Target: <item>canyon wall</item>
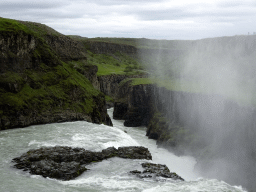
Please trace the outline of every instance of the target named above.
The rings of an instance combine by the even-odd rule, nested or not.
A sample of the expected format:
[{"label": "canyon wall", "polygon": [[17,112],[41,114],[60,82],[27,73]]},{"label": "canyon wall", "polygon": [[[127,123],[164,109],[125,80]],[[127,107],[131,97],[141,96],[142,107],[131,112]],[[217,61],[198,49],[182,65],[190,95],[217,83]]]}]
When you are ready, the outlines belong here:
[{"label": "canyon wall", "polygon": [[[193,93],[168,90],[165,88],[154,85],[138,85],[132,86],[128,83],[119,89],[120,102],[116,102],[114,110],[114,119],[125,119],[124,125],[129,127],[140,126],[147,126],[147,130],[146,135],[151,139],[157,140],[157,146],[165,148],[178,155],[193,155],[198,161],[195,170],[206,177],[218,178],[233,184],[239,184],[251,189],[255,187],[252,181],[256,174],[255,173],[256,146],[254,140],[256,136],[256,122],[255,118],[256,112],[255,108],[246,106],[242,106],[231,100],[220,95]],[[226,171],[222,172],[223,168]]]},{"label": "canyon wall", "polygon": [[[44,25],[36,23],[24,22],[1,18],[0,22],[5,26],[0,32],[0,109],[0,130],[20,127],[24,127],[35,124],[41,124],[57,122],[80,120],[84,120],[95,123],[103,123],[109,125],[113,125],[107,113],[105,95],[93,88],[92,84],[97,78],[97,67],[86,65],[86,56],[87,52],[83,44],[63,35]],[[78,60],[85,64],[77,67],[73,62]]]}]

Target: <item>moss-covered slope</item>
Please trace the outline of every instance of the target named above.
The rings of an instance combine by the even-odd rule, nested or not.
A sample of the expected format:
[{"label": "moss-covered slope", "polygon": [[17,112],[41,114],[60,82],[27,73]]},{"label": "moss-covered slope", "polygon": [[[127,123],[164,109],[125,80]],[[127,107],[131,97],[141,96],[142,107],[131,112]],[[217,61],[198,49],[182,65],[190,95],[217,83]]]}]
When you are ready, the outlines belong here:
[{"label": "moss-covered slope", "polygon": [[[35,124],[76,120],[85,120],[97,123],[112,124],[106,112],[105,101],[104,94],[94,88],[92,84],[86,77],[96,75],[97,70],[92,70],[91,74],[83,73],[95,67],[87,64],[86,50],[83,45],[61,34],[46,26],[37,23],[23,22],[8,19],[0,18],[0,114],[0,130],[17,127],[22,127]],[[80,67],[75,66],[76,62],[71,62],[80,60]]]}]

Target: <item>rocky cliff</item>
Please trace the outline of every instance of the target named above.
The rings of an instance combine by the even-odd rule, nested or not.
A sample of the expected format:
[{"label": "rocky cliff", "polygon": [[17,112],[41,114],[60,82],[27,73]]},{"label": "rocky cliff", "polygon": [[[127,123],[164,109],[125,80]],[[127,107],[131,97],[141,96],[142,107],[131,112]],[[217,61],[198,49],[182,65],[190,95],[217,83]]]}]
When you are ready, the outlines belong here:
[{"label": "rocky cliff", "polygon": [[150,118],[150,112],[153,107],[152,103],[153,99],[152,90],[153,86],[151,85],[142,85],[144,84],[132,86],[131,83],[132,80],[128,80],[128,81],[121,85],[120,86],[118,92],[118,98],[116,102],[115,101],[113,116],[114,119],[123,119],[125,120],[124,125],[130,127],[140,126],[149,124],[148,123]]},{"label": "rocky cliff", "polygon": [[[153,117],[148,125],[147,134],[149,138],[157,139],[157,144],[179,154],[191,154],[197,158],[197,164],[195,168],[199,172],[206,177],[212,177],[224,180],[232,184],[239,184],[250,190],[256,188],[252,180],[255,176],[255,172],[256,168],[253,162],[256,160],[255,152],[256,148],[254,140],[256,134],[255,119],[256,109],[251,106],[240,105],[235,101],[233,101],[221,95],[211,94],[205,94],[181,92],[170,91],[163,88],[156,88],[154,92],[155,100],[155,106],[158,113],[155,112]],[[225,173],[220,172],[224,167]]]},{"label": "rocky cliff", "polygon": [[119,44],[106,42],[88,41],[87,43],[89,47],[89,50],[96,54],[113,54],[117,52],[124,53],[131,55],[137,56],[138,49],[136,47],[129,45]]},{"label": "rocky cliff", "polygon": [[[115,103],[114,114],[114,119],[125,119],[124,126],[139,126],[143,125],[147,126],[147,131],[146,135],[151,139],[157,140],[157,146],[165,148],[179,155],[189,154],[195,157],[198,162],[196,168],[202,175],[222,179],[233,184],[240,184],[251,189],[255,187],[252,180],[255,176],[255,169],[254,162],[256,158],[255,153],[256,146],[254,140],[256,135],[255,120],[256,109],[252,107],[242,106],[231,100],[225,97],[218,95],[172,91],[165,88],[154,85],[139,85],[133,86],[128,82],[123,88],[125,92],[121,88],[119,94],[121,101]],[[225,166],[225,174],[220,172],[221,166]],[[239,175],[235,174],[239,171]],[[213,170],[220,170],[216,172]],[[249,166],[251,170],[248,170]]]},{"label": "rocky cliff", "polygon": [[61,34],[46,26],[41,24],[36,23],[24,22],[20,22],[11,20],[1,19],[3,27],[0,34],[1,55],[0,66],[0,73],[3,73],[7,71],[20,72],[24,72],[25,69],[33,69],[38,68],[41,63],[45,63],[51,66],[55,66],[59,64],[60,60],[65,61],[86,59],[86,51],[81,43],[74,41],[70,38]]},{"label": "rocky cliff", "polygon": [[63,35],[44,25],[28,22],[23,22],[1,18],[0,23],[0,95],[0,130],[18,127],[23,127],[35,124],[47,123],[78,120],[84,120],[96,123],[104,123],[108,125],[112,125],[111,121],[106,110],[105,96],[101,92],[94,89],[92,84],[97,78],[96,74],[98,70],[96,66],[87,65],[86,60],[86,56],[87,52],[83,44]]},{"label": "rocky cliff", "polygon": [[118,85],[124,80],[130,78],[138,78],[147,77],[144,75],[120,75],[112,74],[114,75],[109,75],[101,76],[97,77],[98,82],[98,86],[97,88],[106,95],[110,96],[115,99],[117,99],[119,96],[120,89],[125,90],[123,91],[128,91],[127,86],[126,88],[122,88]]}]

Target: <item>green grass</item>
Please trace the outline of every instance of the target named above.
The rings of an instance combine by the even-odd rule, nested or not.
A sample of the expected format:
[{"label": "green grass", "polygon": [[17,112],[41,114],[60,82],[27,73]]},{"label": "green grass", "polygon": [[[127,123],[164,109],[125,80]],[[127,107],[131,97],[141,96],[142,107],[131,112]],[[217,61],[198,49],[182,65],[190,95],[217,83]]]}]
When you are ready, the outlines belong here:
[{"label": "green grass", "polygon": [[51,35],[58,36],[62,35],[62,34],[47,26],[43,24],[30,22],[13,20],[14,19],[1,18],[0,16],[0,31],[13,32],[17,33],[21,32],[25,32],[26,34],[30,34],[38,37],[46,35]]},{"label": "green grass", "polygon": [[88,51],[87,64],[92,65],[96,65],[98,68],[97,76],[116,74],[125,75],[141,74],[142,72],[141,70],[142,68],[137,60],[127,55],[118,53],[112,54],[94,54]]},{"label": "green grass", "polygon": [[129,82],[129,85],[132,86],[143,84],[151,84],[155,83],[151,80],[153,79],[147,78],[127,78],[125,79],[119,83],[119,86],[122,86],[128,82]]},{"label": "green grass", "polygon": [[31,22],[27,22],[23,21],[21,23],[27,27],[27,28],[35,33],[39,36],[49,35],[54,36],[62,36],[62,34],[51,28],[43,24]]},{"label": "green grass", "polygon": [[255,89],[253,89],[250,85],[246,84],[242,85],[237,85],[234,90],[228,88],[224,89],[220,89],[219,86],[212,86],[208,83],[207,82],[203,82],[184,80],[177,80],[173,79],[169,80],[163,80],[153,79],[152,81],[160,87],[164,87],[169,90],[186,92],[193,93],[197,93],[213,95],[219,95],[230,99],[234,101],[239,103],[241,105],[251,105],[256,106],[256,99],[254,96],[256,93]]},{"label": "green grass", "polygon": [[8,83],[13,83],[23,81],[23,79],[22,74],[17,73],[13,72],[6,72],[8,73],[4,73],[0,74],[0,82],[6,83],[10,82]]},{"label": "green grass", "polygon": [[31,33],[31,32],[28,27],[15,20],[3,18],[0,18],[0,31],[15,32],[17,33],[18,32],[22,31],[26,33]]},{"label": "green grass", "polygon": [[[187,84],[187,86],[185,86],[185,83],[182,87],[180,86],[179,86],[176,80],[163,80],[156,78],[128,78],[120,82],[120,87],[121,86],[127,82],[130,81],[130,85],[133,86],[139,85],[142,84],[155,84],[159,86],[160,87],[164,87],[169,90],[178,91],[189,91],[191,84]],[[195,91],[194,89],[193,91]]]},{"label": "green grass", "polygon": [[[95,105],[93,98],[98,96],[101,93],[93,87],[90,81],[86,78],[74,68],[74,66],[63,62],[62,65],[59,65],[46,72],[38,71],[33,71],[27,70],[25,74],[12,73],[1,78],[1,83],[7,82],[6,83],[10,82],[19,83],[19,81],[24,81],[23,78],[24,75],[31,80],[29,82],[25,83],[19,92],[17,93],[8,92],[1,88],[0,95],[0,106],[7,106],[11,108],[7,113],[12,113],[29,108],[38,110],[42,112],[51,108],[52,110],[59,109],[71,109],[79,112],[83,112],[88,114],[92,112]],[[12,81],[8,81],[11,77],[15,77]]]},{"label": "green grass", "polygon": [[105,95],[105,100],[110,102],[114,102],[114,99],[111,97],[107,95]]},{"label": "green grass", "polygon": [[[124,38],[85,38],[81,37],[71,36],[71,38],[75,39],[83,43],[86,49],[90,51],[90,44],[94,42],[102,42],[115,44],[122,45],[128,45],[133,46],[137,48],[149,49],[155,50],[155,52],[147,51],[141,55],[134,56],[123,54],[118,53],[106,54],[94,54],[88,51],[88,63],[93,65],[97,65],[99,69],[98,74],[99,76],[103,75],[120,74],[134,74],[145,73],[154,73],[160,71],[167,76],[174,76],[180,73],[182,69],[182,59],[179,59],[178,55],[162,54],[161,50],[184,50],[188,49],[192,41],[177,41],[155,40],[146,39]],[[161,69],[159,68],[161,65]]]},{"label": "green grass", "polygon": [[159,87],[163,87],[171,91],[176,91],[192,93],[210,94],[217,95],[222,95],[222,96],[230,99],[237,102],[242,105],[251,105],[256,106],[256,99],[254,96],[256,92],[253,88],[253,87],[248,84],[241,85],[237,87],[237,91],[235,92],[230,91],[226,90],[221,90],[217,87],[210,86],[207,83],[188,80],[177,79],[159,78],[156,77],[152,78],[128,78],[119,83],[120,87],[121,86],[128,82],[130,86],[134,86],[142,84],[154,84],[158,86]]}]

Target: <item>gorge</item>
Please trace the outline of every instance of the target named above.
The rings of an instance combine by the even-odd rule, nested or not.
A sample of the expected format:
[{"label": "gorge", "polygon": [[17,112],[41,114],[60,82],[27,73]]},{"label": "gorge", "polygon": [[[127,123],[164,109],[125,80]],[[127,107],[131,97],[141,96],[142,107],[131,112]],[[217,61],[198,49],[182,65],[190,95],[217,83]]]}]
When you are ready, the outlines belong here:
[{"label": "gorge", "polygon": [[[65,36],[44,25],[35,23],[10,20],[1,18],[0,31],[0,43],[1,47],[0,64],[0,82],[1,86],[0,117],[1,141],[6,142],[5,134],[11,134],[18,131],[8,129],[25,127],[33,125],[84,120],[91,123],[110,125],[109,129],[110,135],[106,142],[111,142],[112,121],[107,113],[107,106],[114,106],[114,119],[125,120],[124,124],[128,133],[135,127],[141,128],[148,137],[157,141],[158,147],[164,148],[179,156],[191,155],[196,158],[195,171],[205,178],[215,178],[226,181],[232,185],[241,185],[251,191],[255,188],[254,180],[255,172],[255,109],[253,104],[254,66],[253,54],[255,55],[256,42],[254,36],[242,37],[227,37],[193,41],[160,41],[162,40],[103,38],[90,39],[74,36]],[[56,146],[54,141],[40,143],[32,138],[25,148],[17,148],[15,157],[29,147]],[[70,145],[91,148],[86,144],[76,144],[75,141],[88,142],[92,139],[87,137],[80,138],[79,134],[83,135],[82,130],[78,133],[70,131],[69,135],[74,142]],[[235,64],[230,66],[222,63],[223,69],[216,64],[221,60],[214,59],[228,53],[230,57],[225,57],[227,63],[232,63],[228,60],[235,54]],[[241,73],[235,74],[244,78],[238,82],[234,79],[225,80],[234,65]],[[243,191],[238,187],[233,187],[216,181],[219,191]],[[242,97],[237,93],[235,98],[229,95],[230,92],[241,92],[249,94]],[[241,84],[244,89],[234,89],[233,83]],[[65,128],[59,127],[56,133],[62,135]],[[206,60],[212,65],[210,70],[203,64]],[[32,127],[32,133],[36,128],[45,129],[42,125]],[[92,136],[101,140],[103,136],[97,136],[98,131]],[[206,184],[206,191],[214,191],[210,186]],[[205,55],[205,49],[210,49],[211,55]],[[205,83],[194,84],[194,80]],[[206,182],[211,180],[202,180],[195,183]],[[105,146],[96,149],[102,149],[113,146]],[[181,189],[192,183],[186,183]],[[157,183],[152,188],[157,189]],[[163,188],[168,189],[167,183]],[[234,52],[227,52],[228,48]],[[66,144],[60,140],[61,145]],[[140,187],[137,191],[143,191]],[[94,130],[90,124],[90,129]]]}]

